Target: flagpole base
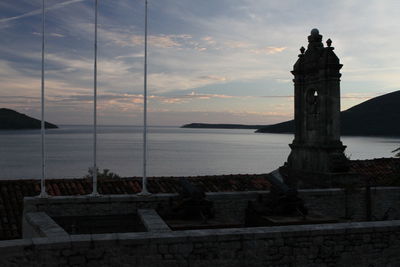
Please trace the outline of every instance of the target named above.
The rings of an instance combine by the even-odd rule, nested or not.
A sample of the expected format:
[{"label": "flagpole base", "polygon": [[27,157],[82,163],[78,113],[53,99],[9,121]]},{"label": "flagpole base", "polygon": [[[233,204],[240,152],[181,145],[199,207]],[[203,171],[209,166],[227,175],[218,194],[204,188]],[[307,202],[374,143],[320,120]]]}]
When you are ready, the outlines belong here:
[{"label": "flagpole base", "polygon": [[42,192],[37,196],[40,198],[49,198],[49,194],[46,194],[48,193],[44,191]]},{"label": "flagpole base", "polygon": [[142,190],[141,192],[136,195],[141,196],[148,196],[153,195],[151,193],[146,190]]},{"label": "flagpole base", "polygon": [[92,192],[92,193],[88,195],[91,197],[99,197],[102,195],[100,193],[96,192]]}]

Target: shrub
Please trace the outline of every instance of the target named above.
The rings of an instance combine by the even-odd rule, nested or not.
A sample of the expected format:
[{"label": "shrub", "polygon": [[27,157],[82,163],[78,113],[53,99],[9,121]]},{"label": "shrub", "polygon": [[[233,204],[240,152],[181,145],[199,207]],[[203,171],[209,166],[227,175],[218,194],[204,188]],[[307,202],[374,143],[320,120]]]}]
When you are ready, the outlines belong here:
[{"label": "shrub", "polygon": [[[98,168],[97,171],[97,178],[101,179],[105,179],[109,178],[114,179],[119,178],[121,177],[117,174],[112,172],[111,173],[109,169],[103,169],[102,173],[101,171],[100,173]],[[88,174],[87,174],[83,177],[87,179],[92,179],[93,177],[93,169],[91,166],[88,170]]]}]

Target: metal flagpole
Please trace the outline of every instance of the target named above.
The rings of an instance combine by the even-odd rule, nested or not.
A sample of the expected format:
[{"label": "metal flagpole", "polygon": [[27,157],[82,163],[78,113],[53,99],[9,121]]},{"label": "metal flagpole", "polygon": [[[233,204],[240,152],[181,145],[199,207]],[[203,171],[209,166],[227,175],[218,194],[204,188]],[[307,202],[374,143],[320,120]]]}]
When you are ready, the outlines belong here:
[{"label": "metal flagpole", "polygon": [[91,196],[98,196],[99,194],[97,188],[97,28],[98,6],[98,0],[95,0],[95,26],[94,49],[94,95],[93,118],[93,179],[93,183],[92,185],[93,187]]},{"label": "metal flagpole", "polygon": [[45,83],[44,78],[44,60],[45,38],[45,0],[42,0],[42,58],[41,81],[41,173],[42,171],[41,180],[41,191],[39,197],[48,197],[48,195],[46,191],[45,181],[46,177],[46,166],[45,143],[45,116],[44,112],[45,100],[44,87]]},{"label": "metal flagpole", "polygon": [[143,120],[143,168],[142,187],[142,191],[138,194],[143,195],[150,195],[150,193],[147,189],[147,28],[148,20],[147,16],[148,10],[148,2],[149,1],[145,0],[145,32],[144,49],[145,47],[144,56],[144,110],[143,115],[144,113]]}]

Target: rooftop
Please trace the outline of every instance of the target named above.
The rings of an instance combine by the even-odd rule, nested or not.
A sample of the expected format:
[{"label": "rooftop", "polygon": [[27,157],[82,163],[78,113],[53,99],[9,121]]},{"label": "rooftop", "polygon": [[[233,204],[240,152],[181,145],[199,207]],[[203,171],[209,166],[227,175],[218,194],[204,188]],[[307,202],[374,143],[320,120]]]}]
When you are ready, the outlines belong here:
[{"label": "rooftop", "polygon": [[358,173],[365,177],[370,179],[371,185],[388,186],[400,186],[400,158],[377,158],[379,159],[363,160],[352,160],[350,167],[350,172]]},{"label": "rooftop", "polygon": [[[0,180],[0,240],[14,239],[21,238],[21,224],[23,208],[23,198],[26,196],[35,196],[40,194],[40,180]],[[206,192],[227,192],[268,190],[271,185],[268,181],[268,174],[247,174],[243,175],[226,175],[206,176],[188,177],[190,182],[200,187]],[[396,186],[400,185],[400,158],[381,158],[383,159],[363,160],[359,160],[351,161],[351,166],[350,171],[361,174],[364,177],[373,179],[373,185],[380,186]],[[87,179],[51,179],[46,181],[47,192],[52,196],[75,195],[84,195],[92,193],[91,181]],[[136,177],[132,178],[104,179],[99,179],[98,188],[100,194],[108,195],[115,194],[135,194],[141,191],[141,178]],[[148,179],[148,188],[151,193],[176,193],[179,189],[179,179],[182,177],[154,177]]]},{"label": "rooftop", "polygon": [[[26,196],[37,196],[40,192],[40,180],[0,180],[0,240],[14,239],[21,238],[21,224],[23,208],[23,198]],[[200,187],[206,192],[224,192],[245,191],[268,190],[271,184],[266,180],[267,174],[257,174],[252,175],[246,174],[244,175],[227,175],[209,176],[187,177],[190,182]],[[51,179],[46,181],[46,186],[48,194],[52,196],[77,195],[86,195],[92,193],[92,185],[90,180],[86,179]],[[98,190],[100,194],[108,195],[117,194],[135,194],[141,192],[141,178],[136,177],[132,178],[99,179],[98,184]],[[182,177],[156,177],[152,178],[148,178],[148,188],[151,193],[177,193],[179,189],[179,179]]]}]

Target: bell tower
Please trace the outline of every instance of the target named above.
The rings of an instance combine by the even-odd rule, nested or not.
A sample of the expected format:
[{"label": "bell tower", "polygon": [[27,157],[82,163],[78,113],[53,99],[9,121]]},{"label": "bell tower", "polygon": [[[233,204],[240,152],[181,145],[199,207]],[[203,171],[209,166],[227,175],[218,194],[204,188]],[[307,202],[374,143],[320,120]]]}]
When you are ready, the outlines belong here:
[{"label": "bell tower", "polygon": [[340,64],[339,59],[333,51],[332,42],[329,38],[326,42],[327,46],[322,43],[322,35],[320,35],[318,29],[313,29],[308,37],[308,45],[307,50],[301,46],[299,57],[293,68],[292,74],[294,75],[295,115],[295,137],[291,145],[291,152],[288,159],[287,166],[291,172],[322,173],[332,173],[343,172],[347,170],[348,160],[344,154],[345,147],[340,140],[340,81],[342,64]]}]

